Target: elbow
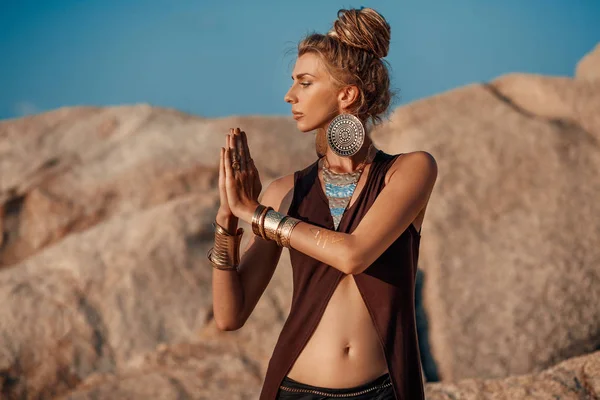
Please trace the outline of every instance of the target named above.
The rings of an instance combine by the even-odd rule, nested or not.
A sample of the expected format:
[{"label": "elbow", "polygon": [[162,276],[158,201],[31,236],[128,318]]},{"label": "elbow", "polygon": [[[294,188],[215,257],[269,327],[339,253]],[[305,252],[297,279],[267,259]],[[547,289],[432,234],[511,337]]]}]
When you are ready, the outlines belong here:
[{"label": "elbow", "polygon": [[340,263],[342,267],[341,271],[348,275],[356,275],[364,271],[364,267],[363,269],[364,262],[362,253],[360,251],[360,247],[349,241],[346,244],[346,248],[344,249],[342,258]]},{"label": "elbow", "polygon": [[221,321],[215,318],[215,322],[217,327],[220,331],[234,331],[238,330],[245,324],[241,324],[234,321]]},{"label": "elbow", "polygon": [[362,273],[364,269],[362,267],[364,264],[360,258],[353,254],[353,252],[349,252],[349,254],[345,261],[345,265],[344,272],[349,275],[356,275]]},{"label": "elbow", "polygon": [[357,275],[363,272],[364,270],[364,269],[357,265],[355,265],[349,269],[348,272],[349,275]]},{"label": "elbow", "polygon": [[214,321],[218,329],[222,331],[233,331],[238,330],[244,326],[244,322],[239,319],[233,318],[222,318],[224,317],[217,314],[213,314]]}]

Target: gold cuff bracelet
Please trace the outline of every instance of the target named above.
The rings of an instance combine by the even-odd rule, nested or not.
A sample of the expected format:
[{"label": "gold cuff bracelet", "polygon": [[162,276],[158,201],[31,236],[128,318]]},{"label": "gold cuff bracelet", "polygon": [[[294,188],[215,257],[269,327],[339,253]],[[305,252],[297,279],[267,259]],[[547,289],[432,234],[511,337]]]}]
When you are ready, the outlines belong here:
[{"label": "gold cuff bracelet", "polygon": [[244,230],[243,228],[238,228],[236,234],[234,235],[229,234],[225,229],[215,222],[213,222],[213,226],[215,229],[215,236],[214,247],[208,250],[207,256],[214,268],[225,270],[232,270],[236,269],[240,262],[239,249]]}]

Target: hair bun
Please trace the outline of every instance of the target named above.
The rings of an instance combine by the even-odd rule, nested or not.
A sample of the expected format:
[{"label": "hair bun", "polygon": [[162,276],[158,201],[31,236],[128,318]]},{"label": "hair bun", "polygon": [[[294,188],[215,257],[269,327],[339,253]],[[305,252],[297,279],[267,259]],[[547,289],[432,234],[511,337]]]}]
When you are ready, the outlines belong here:
[{"label": "hair bun", "polygon": [[384,58],[388,53],[390,41],[391,31],[390,27],[386,20],[378,12],[371,8],[363,8],[359,9],[342,9],[338,11],[338,18],[334,23],[332,30],[327,34],[336,37],[339,41],[353,47],[356,47],[372,53],[378,58]]}]

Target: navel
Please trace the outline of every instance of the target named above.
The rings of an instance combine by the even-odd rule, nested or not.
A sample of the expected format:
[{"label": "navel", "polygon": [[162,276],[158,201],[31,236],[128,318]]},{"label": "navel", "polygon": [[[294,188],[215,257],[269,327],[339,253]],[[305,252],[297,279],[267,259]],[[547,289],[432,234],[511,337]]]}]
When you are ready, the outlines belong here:
[{"label": "navel", "polygon": [[349,355],[350,352],[352,348],[350,344],[347,344],[344,348],[343,350],[345,355]]}]

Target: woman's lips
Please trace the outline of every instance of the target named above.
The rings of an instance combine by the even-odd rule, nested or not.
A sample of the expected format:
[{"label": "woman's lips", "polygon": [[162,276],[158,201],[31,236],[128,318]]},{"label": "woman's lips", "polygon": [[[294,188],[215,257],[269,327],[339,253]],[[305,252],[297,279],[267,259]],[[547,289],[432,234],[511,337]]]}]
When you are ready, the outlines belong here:
[{"label": "woman's lips", "polygon": [[303,114],[297,113],[292,114],[295,116],[293,118],[296,120],[298,120],[303,117]]}]

